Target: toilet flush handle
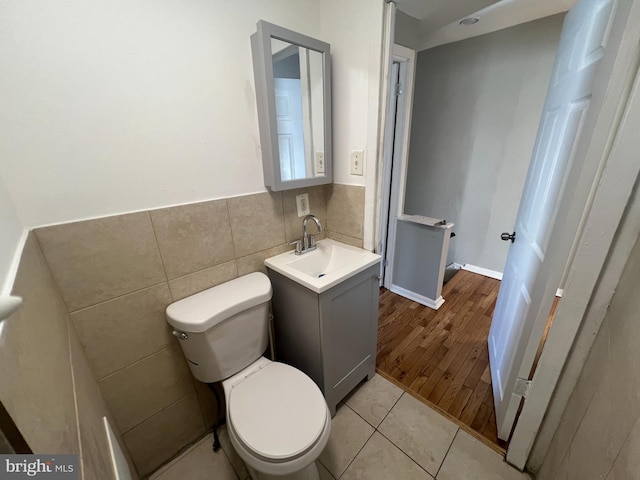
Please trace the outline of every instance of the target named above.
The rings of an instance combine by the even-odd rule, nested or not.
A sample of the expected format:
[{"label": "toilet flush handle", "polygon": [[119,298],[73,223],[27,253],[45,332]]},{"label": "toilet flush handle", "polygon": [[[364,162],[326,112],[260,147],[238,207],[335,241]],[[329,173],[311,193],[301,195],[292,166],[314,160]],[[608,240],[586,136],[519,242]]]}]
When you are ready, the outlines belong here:
[{"label": "toilet flush handle", "polygon": [[174,330],[172,331],[173,335],[177,337],[177,338],[181,340],[185,340],[189,338],[188,337],[187,333]]}]

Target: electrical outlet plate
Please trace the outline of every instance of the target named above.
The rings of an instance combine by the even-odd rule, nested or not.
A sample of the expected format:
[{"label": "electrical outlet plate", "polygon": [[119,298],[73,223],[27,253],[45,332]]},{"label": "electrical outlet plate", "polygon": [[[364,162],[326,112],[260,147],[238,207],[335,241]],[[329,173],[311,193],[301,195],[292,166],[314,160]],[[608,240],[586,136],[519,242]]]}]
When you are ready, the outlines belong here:
[{"label": "electrical outlet plate", "polygon": [[298,217],[307,216],[310,212],[310,208],[308,194],[304,193],[302,194],[296,195],[297,213]]},{"label": "electrical outlet plate", "polygon": [[358,175],[362,176],[364,169],[364,150],[355,150],[351,152],[351,175]]},{"label": "electrical outlet plate", "polygon": [[318,151],[315,155],[315,173],[318,174],[324,174],[325,172],[324,152],[320,151]]}]

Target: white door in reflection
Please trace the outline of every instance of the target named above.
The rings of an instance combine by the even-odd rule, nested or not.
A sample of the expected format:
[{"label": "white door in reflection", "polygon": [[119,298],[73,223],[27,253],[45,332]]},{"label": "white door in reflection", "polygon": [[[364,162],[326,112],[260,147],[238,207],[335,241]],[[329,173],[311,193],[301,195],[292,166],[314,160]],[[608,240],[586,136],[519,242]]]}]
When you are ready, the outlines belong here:
[{"label": "white door in reflection", "polygon": [[279,154],[281,177],[283,181],[306,178],[306,171],[304,145],[303,116],[301,97],[301,80],[293,78],[274,78]]}]

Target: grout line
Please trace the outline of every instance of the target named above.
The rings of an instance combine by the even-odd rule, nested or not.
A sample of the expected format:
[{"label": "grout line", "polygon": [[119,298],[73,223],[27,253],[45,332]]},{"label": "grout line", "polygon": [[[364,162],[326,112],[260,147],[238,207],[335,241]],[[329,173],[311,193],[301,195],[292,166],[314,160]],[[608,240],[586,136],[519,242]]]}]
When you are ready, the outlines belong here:
[{"label": "grout line", "polygon": [[372,432],[362,446],[356,453],[353,458],[346,467],[336,480],[338,480],[344,475],[351,465],[355,460],[371,439],[373,436],[377,431],[378,430],[374,428],[373,432]]},{"label": "grout line", "polygon": [[237,258],[238,258],[236,246],[236,242],[234,236],[234,231],[233,226],[231,220],[230,208],[229,203],[227,199],[225,199],[225,203],[227,212],[227,219],[229,226],[230,235],[231,237],[232,247],[234,251],[234,259],[232,260],[236,261],[236,267],[237,265]]},{"label": "grout line", "polygon": [[167,280],[163,280],[163,281],[147,286],[122,294],[116,296],[112,298],[106,299],[94,304],[83,307],[73,311],[69,310],[68,313],[72,316],[77,313],[90,309],[127,296],[139,293],[145,290],[151,289],[157,287],[161,285],[167,285],[167,289],[169,288]]},{"label": "grout line", "polygon": [[179,347],[179,344],[175,343],[170,343],[163,346],[157,350],[137,360],[130,364],[116,370],[96,380],[98,384],[120,372],[145,360],[152,356],[162,352],[171,348]]},{"label": "grout line", "polygon": [[169,278],[166,269],[165,261],[160,246],[160,242],[159,242],[155,224],[153,218],[150,211],[147,211],[152,230],[154,237],[156,246],[161,262],[166,282],[168,283]]},{"label": "grout line", "polygon": [[421,465],[398,445],[394,443],[391,439],[378,430],[375,430],[395,447],[404,455],[417,466],[431,477],[435,479],[435,477]]},{"label": "grout line", "polygon": [[438,473],[439,475],[441,469],[444,464],[453,444],[456,440],[457,436],[461,429],[458,427],[451,443],[448,448],[438,469],[435,476],[434,475],[434,479],[437,479]]},{"label": "grout line", "polygon": [[377,430],[382,424],[384,422],[391,412],[395,407],[406,392],[403,391],[396,401],[395,401],[393,405],[385,415],[376,429]]},{"label": "grout line", "polygon": [[[133,426],[128,428],[126,431],[121,431],[119,426],[117,426],[121,436],[123,436],[127,433],[131,431],[147,421],[181,401],[193,393],[195,396],[195,392],[192,390],[185,394],[170,403],[166,405],[156,412],[147,417]],[[187,449],[195,443],[195,440],[193,443],[186,446]],[[172,459],[177,457],[180,455],[176,454]]]},{"label": "grout line", "polygon": [[[25,253],[26,247],[30,237],[32,237],[36,244],[38,250],[43,259],[56,291],[58,297],[62,303],[69,317],[70,317],[71,312],[67,303],[62,293],[58,280],[54,274],[53,270],[43,248],[39,238],[35,230],[31,230],[28,234],[23,247],[19,262],[20,264]],[[16,269],[16,278],[18,272]]]}]

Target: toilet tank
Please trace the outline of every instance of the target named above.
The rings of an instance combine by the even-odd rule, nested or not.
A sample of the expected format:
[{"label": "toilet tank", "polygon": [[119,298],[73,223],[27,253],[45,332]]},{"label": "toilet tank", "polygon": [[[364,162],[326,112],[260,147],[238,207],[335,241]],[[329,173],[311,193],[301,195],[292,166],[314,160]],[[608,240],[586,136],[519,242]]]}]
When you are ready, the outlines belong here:
[{"label": "toilet tank", "polygon": [[255,272],[224,283],[178,301],[168,306],[166,310],[167,321],[174,329],[192,372],[196,379],[206,383],[220,381],[235,374],[257,360],[266,351],[268,344],[269,304],[272,294],[271,282],[264,273]]}]

